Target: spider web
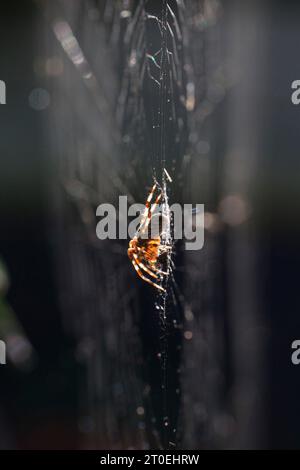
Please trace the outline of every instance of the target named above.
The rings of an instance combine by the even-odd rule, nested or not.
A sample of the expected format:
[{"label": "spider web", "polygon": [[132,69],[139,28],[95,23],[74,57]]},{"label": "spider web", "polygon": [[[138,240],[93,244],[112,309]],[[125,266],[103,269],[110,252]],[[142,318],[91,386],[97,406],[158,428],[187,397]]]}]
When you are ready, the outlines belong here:
[{"label": "spider web", "polygon": [[[204,31],[214,16],[212,12],[216,1],[115,1],[71,2],[46,2],[45,15],[52,30],[64,69],[64,75],[52,85],[57,92],[56,115],[52,122],[54,154],[58,156],[57,167],[63,193],[53,193],[53,203],[60,215],[56,222],[57,263],[66,329],[77,339],[76,356],[84,367],[86,391],[83,395],[80,421],[88,447],[175,448],[181,438],[177,422],[185,423],[180,416],[182,335],[186,318],[191,319],[197,309],[182,296],[184,255],[181,243],[173,244],[173,229],[168,200],[184,201],[189,192],[182,183],[193,174],[192,155],[198,156],[199,130],[217,103],[207,102],[205,82],[201,78],[208,66],[196,44],[203,42]],[[144,200],[155,179],[160,186],[163,194],[161,211],[168,223],[162,235],[162,245],[174,244],[173,255],[168,256],[166,262],[168,274],[162,282],[167,292],[162,294],[138,281],[126,257],[127,243],[97,240],[95,234],[95,207],[102,202],[117,204],[118,194],[128,194],[130,203]],[[49,39],[48,50],[54,48],[53,39]],[[165,168],[173,181],[168,180]],[[197,99],[203,106],[196,107]],[[60,130],[63,122],[65,131]]]},{"label": "spider web", "polygon": [[[127,53],[128,63],[132,65],[132,57],[138,74],[136,81],[135,71],[130,75],[125,74],[125,81],[122,88],[122,106],[120,115],[125,112],[125,117],[122,121],[126,127],[133,122],[129,119],[132,94],[130,86],[138,82],[141,91],[134,102],[142,110],[145,117],[144,125],[141,131],[141,137],[147,136],[150,143],[148,152],[145,156],[151,163],[153,177],[161,187],[162,193],[162,202],[161,212],[167,223],[161,237],[162,245],[173,246],[173,240],[168,191],[168,170],[176,174],[176,168],[182,155],[182,150],[179,144],[172,156],[168,150],[176,142],[184,145],[183,130],[186,119],[185,93],[182,63],[179,56],[179,43],[182,48],[182,36],[174,9],[178,12],[182,5],[178,2],[171,2],[163,1],[159,7],[153,2],[141,2],[137,8],[132,22],[128,29],[131,39]],[[173,330],[181,316],[179,311],[174,315],[174,302],[170,313],[168,304],[170,292],[169,279],[172,274],[173,262],[170,253],[167,257],[165,269],[168,274],[163,280],[164,293],[157,294],[155,309],[159,315],[159,350],[156,355],[160,358],[161,374],[160,392],[162,405],[160,412],[161,416],[163,447],[171,447],[176,445],[176,412],[170,410],[170,400],[168,364],[168,355],[170,339],[174,334]],[[133,107],[132,116],[137,111]],[[176,409],[179,401],[175,399]],[[178,386],[172,391],[178,390]],[[139,47],[143,44],[144,48]]]}]

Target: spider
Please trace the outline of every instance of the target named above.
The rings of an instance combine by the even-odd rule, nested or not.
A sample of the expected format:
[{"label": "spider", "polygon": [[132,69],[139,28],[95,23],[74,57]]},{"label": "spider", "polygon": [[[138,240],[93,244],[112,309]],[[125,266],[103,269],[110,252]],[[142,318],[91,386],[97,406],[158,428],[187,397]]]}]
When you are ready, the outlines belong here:
[{"label": "spider", "polygon": [[171,249],[171,246],[161,244],[161,238],[159,234],[153,238],[145,236],[149,228],[149,224],[153,216],[154,212],[160,201],[162,196],[161,190],[151,207],[151,202],[158,184],[156,182],[152,188],[146,201],[144,213],[143,213],[139,227],[134,237],[129,241],[128,255],[138,275],[145,281],[161,291],[165,292],[165,289],[157,283],[160,277],[166,276],[168,273],[163,271],[158,268],[159,262],[159,257],[164,253]]}]

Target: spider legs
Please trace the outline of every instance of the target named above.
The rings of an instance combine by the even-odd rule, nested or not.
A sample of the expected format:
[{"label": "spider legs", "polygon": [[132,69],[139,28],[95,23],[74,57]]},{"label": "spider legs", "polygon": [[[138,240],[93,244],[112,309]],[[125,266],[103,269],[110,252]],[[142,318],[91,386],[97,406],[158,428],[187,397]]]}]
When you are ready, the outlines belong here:
[{"label": "spider legs", "polygon": [[141,218],[140,227],[141,229],[144,224],[147,218],[149,212],[150,204],[154,194],[157,184],[155,183],[152,188],[150,193],[149,194],[145,204],[145,208]]},{"label": "spider legs", "polygon": [[140,232],[140,236],[142,239],[144,234],[145,234],[148,227],[153,214],[161,199],[161,192],[157,197],[153,204],[151,208],[150,209],[150,205],[148,208],[148,212],[146,216],[146,218],[144,218],[143,225],[140,225],[139,232]]},{"label": "spider legs", "polygon": [[137,273],[141,279],[142,279],[155,287],[160,290],[164,292],[165,292],[165,289],[161,286],[154,282],[150,279],[143,275],[143,274],[139,265],[133,257],[132,262],[134,267]]},{"label": "spider legs", "polygon": [[156,279],[159,277],[143,263],[139,260],[138,256],[134,253],[133,252],[133,257],[137,265],[144,271],[148,274]]},{"label": "spider legs", "polygon": [[142,215],[141,220],[139,227],[139,231],[141,235],[145,234],[146,231],[152,216],[161,199],[162,195],[161,191],[160,193],[155,200],[152,206],[151,207],[151,202],[158,184],[155,182],[148,197],[146,201],[145,208],[145,209]]}]

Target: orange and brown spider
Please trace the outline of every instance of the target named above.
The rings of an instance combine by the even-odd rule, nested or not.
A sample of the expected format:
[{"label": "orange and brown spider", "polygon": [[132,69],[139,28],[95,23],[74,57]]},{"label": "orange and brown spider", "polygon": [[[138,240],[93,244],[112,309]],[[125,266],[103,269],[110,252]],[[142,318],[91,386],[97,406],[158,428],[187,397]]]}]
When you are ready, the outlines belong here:
[{"label": "orange and brown spider", "polygon": [[155,183],[152,188],[147,199],[144,212],[142,215],[139,227],[134,237],[130,241],[128,251],[128,255],[138,275],[145,281],[165,293],[165,289],[157,283],[159,279],[169,274],[159,269],[159,259],[161,255],[167,252],[172,248],[168,245],[162,245],[160,235],[158,234],[152,238],[147,236],[149,229],[149,225],[155,210],[161,199],[162,195],[161,190],[151,207],[151,202],[158,184]]}]

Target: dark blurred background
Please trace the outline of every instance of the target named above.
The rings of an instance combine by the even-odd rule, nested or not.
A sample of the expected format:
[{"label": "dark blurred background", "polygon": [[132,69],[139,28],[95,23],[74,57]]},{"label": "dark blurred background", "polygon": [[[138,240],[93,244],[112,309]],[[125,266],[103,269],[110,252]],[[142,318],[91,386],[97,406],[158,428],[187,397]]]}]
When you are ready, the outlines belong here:
[{"label": "dark blurred background", "polygon": [[28,366],[17,363],[15,367],[10,362],[1,368],[1,419],[0,448],[77,448],[78,429],[76,413],[78,368],[74,359],[70,340],[63,331],[53,273],[53,263],[49,241],[48,199],[47,188],[50,176],[50,153],[43,137],[46,110],[40,113],[30,107],[28,99],[31,91],[39,85],[34,72],[34,65],[38,40],[38,25],[43,21],[42,16],[34,2],[26,1],[18,5],[7,2],[1,3],[1,37],[2,51],[1,78],[7,84],[7,104],[0,107],[2,132],[1,146],[1,257],[5,263],[10,282],[6,299],[30,343],[35,352],[35,359]]},{"label": "dark blurred background", "polygon": [[[153,294],[131,274],[124,244],[115,244],[113,249],[94,238],[94,208],[98,203],[115,200],[125,187],[141,203],[151,182],[151,164],[143,154],[144,163],[140,165],[137,148],[143,144],[145,128],[139,128],[134,118],[138,101],[134,76],[128,79],[132,87],[121,111],[119,98],[126,69],[127,48],[142,44],[132,31],[129,47],[124,39],[128,25],[140,2],[118,2],[110,9],[106,2],[25,1],[0,3],[0,77],[7,85],[7,104],[0,106],[1,139],[0,143],[1,277],[0,339],[10,338],[8,364],[0,367],[0,448],[49,449],[170,447],[203,448],[299,448],[300,370],[291,363],[291,342],[300,337],[299,302],[299,150],[300,110],[291,103],[291,83],[300,77],[297,45],[300,39],[299,8],[296,2],[262,1],[191,1],[186,28],[174,1],[179,24],[189,37],[182,62],[188,56],[198,94],[197,115],[184,114],[178,101],[176,111],[184,123],[183,131],[172,130],[179,138],[173,175],[176,196],[207,205],[206,245],[202,253],[178,254],[178,284],[184,295],[183,306],[170,305],[171,314],[186,334],[182,337],[171,329],[168,403],[175,439],[164,435],[160,405],[161,374],[155,359],[159,324],[152,315]],[[79,77],[89,72],[72,64],[72,50],[60,35],[58,20],[70,26],[99,84],[82,84]],[[120,114],[118,133],[104,106]],[[114,187],[106,176],[112,166],[122,178],[113,177]],[[148,7],[158,14],[161,7],[155,2]],[[144,105],[152,94],[146,86]],[[111,141],[106,126],[113,129]],[[110,150],[117,149],[110,162]]]}]

